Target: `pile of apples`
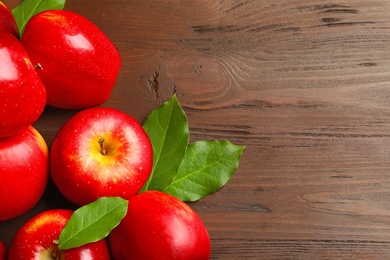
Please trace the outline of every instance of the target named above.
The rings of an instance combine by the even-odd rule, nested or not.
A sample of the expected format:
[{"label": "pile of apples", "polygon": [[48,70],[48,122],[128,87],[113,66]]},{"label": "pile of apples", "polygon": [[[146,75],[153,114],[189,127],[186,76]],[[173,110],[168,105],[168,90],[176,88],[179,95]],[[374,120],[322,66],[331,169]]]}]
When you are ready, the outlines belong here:
[{"label": "pile of apples", "polygon": [[[98,107],[109,98],[121,66],[121,57],[113,44],[103,32],[90,21],[74,12],[62,10],[50,10],[39,13],[29,20],[22,34],[18,30],[14,17],[8,8],[0,1],[0,221],[6,221],[21,216],[33,208],[41,198],[51,177],[65,198],[81,207],[103,196],[118,196],[129,201],[127,215],[106,239],[59,252],[56,243],[58,236],[73,212],[68,209],[52,209],[40,213],[25,223],[15,235],[7,254],[5,246],[0,242],[0,260],[39,259],[143,259],[210,259],[210,241],[206,228],[198,216],[187,204],[172,196],[159,191],[147,191],[138,193],[149,177],[153,166],[153,148],[148,136],[140,124],[135,119],[121,111],[106,107]],[[41,115],[47,105],[63,109],[80,110],[62,126],[55,138],[50,151],[42,135],[32,126]]]}]

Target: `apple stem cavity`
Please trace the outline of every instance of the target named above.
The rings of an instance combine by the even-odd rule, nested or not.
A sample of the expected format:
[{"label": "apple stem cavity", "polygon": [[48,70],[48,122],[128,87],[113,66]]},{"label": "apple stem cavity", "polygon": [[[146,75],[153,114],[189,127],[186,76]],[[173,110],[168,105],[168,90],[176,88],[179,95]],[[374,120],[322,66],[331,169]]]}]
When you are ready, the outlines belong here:
[{"label": "apple stem cavity", "polygon": [[102,155],[106,155],[107,153],[107,151],[104,147],[104,138],[100,138],[98,141],[98,142],[100,145],[100,152]]}]

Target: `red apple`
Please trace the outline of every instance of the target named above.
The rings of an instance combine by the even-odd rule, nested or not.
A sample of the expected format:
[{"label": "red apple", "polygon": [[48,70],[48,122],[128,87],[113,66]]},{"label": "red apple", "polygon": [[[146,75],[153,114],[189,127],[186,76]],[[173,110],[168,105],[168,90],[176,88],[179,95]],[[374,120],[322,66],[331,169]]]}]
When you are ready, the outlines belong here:
[{"label": "red apple", "polygon": [[193,259],[210,259],[210,239],[207,231],[203,223],[197,214],[185,203],[175,197],[159,191],[145,191],[133,197],[129,201],[127,214],[118,226],[113,230],[109,236],[109,246],[114,259],[184,259],[188,260]]},{"label": "red apple", "polygon": [[15,37],[19,37],[19,34],[18,27],[15,20],[13,15],[6,5],[2,2],[0,0],[0,30],[4,30],[9,33],[13,34]]},{"label": "red apple", "polygon": [[80,15],[70,11],[62,10],[49,10],[37,14],[28,21],[22,37],[22,42],[31,58],[33,64],[39,64],[38,73],[47,89],[47,104],[55,107],[67,109],[81,109],[93,107],[103,103],[109,98],[111,91],[115,84],[121,65],[121,58],[116,48],[106,35],[93,23]]},{"label": "red apple", "polygon": [[39,118],[43,111],[46,103],[46,93],[45,88],[34,68],[24,48],[19,40],[14,36],[4,31],[0,31],[0,138],[15,134],[33,123]]},{"label": "red apple", "polygon": [[0,221],[8,220],[22,215],[35,206],[43,194],[47,185],[49,174],[49,161],[48,148],[43,138],[37,130],[30,125],[22,132],[13,136],[0,139]]},{"label": "red apple", "polygon": [[110,108],[99,107],[87,109],[77,113],[62,126],[54,140],[51,151],[51,173],[54,182],[64,197],[78,205],[85,205],[103,196],[119,196],[127,200],[137,193],[142,187],[148,178],[152,169],[153,157],[152,145],[146,133],[140,124],[133,118],[124,112]]},{"label": "red apple", "polygon": [[5,245],[0,241],[0,260],[6,260],[7,254],[7,249]]},{"label": "red apple", "polygon": [[62,251],[58,251],[56,243],[63,228],[73,213],[73,210],[57,209],[53,209],[51,210],[47,210],[38,214],[29,220],[18,230],[13,239],[9,251],[8,260],[33,259],[50,259],[73,260],[78,260],[82,259],[91,260],[106,260],[110,259],[108,248],[105,240],[104,239],[75,248]]}]

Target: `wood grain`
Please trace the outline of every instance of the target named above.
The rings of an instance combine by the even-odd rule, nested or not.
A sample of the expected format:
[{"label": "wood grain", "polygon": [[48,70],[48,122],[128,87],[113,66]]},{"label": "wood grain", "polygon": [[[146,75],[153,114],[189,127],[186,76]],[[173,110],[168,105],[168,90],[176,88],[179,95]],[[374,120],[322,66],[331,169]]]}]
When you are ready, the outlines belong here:
[{"label": "wood grain", "polygon": [[[274,0],[161,1],[123,0],[108,1],[96,0],[68,0],[66,8],[84,15],[95,23],[113,40],[123,58],[123,66],[111,98],[105,105],[118,108],[131,114],[142,122],[151,110],[175,94],[187,113],[191,131],[191,140],[227,139],[237,144],[246,146],[239,169],[228,184],[218,192],[190,205],[199,213],[208,228],[212,243],[212,259],[386,259],[390,257],[390,7],[389,0],[338,0],[334,1]],[[58,206],[71,207],[52,186],[38,206],[30,213],[22,218],[0,224],[0,238],[9,244],[14,231],[31,215],[44,209]],[[60,126],[75,112],[48,108],[36,125],[50,145]],[[3,1],[14,7],[19,1]]]}]

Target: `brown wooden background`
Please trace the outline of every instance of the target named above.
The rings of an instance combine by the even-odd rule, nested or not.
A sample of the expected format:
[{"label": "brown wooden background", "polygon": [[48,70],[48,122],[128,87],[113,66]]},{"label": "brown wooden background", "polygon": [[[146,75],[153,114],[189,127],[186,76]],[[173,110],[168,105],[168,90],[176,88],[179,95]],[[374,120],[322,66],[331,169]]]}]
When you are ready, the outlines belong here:
[{"label": "brown wooden background", "polygon": [[[175,93],[188,116],[192,140],[224,139],[246,146],[239,169],[227,185],[218,192],[190,205],[199,213],[210,233],[212,245],[212,259],[283,259],[343,259],[390,259],[390,14],[390,0],[338,0],[330,1],[310,0],[124,0],[68,0],[66,9],[80,13],[94,22],[112,39],[122,55],[123,65],[111,98],[105,105],[126,111],[142,122],[150,112]],[[35,209],[23,217],[0,224],[0,239],[9,244],[16,229],[27,219],[36,213],[48,208],[71,207],[51,184],[47,192]],[[43,116],[35,125],[45,138],[49,146],[60,126],[76,112],[47,108]],[[12,8],[19,0],[4,0]]]}]

